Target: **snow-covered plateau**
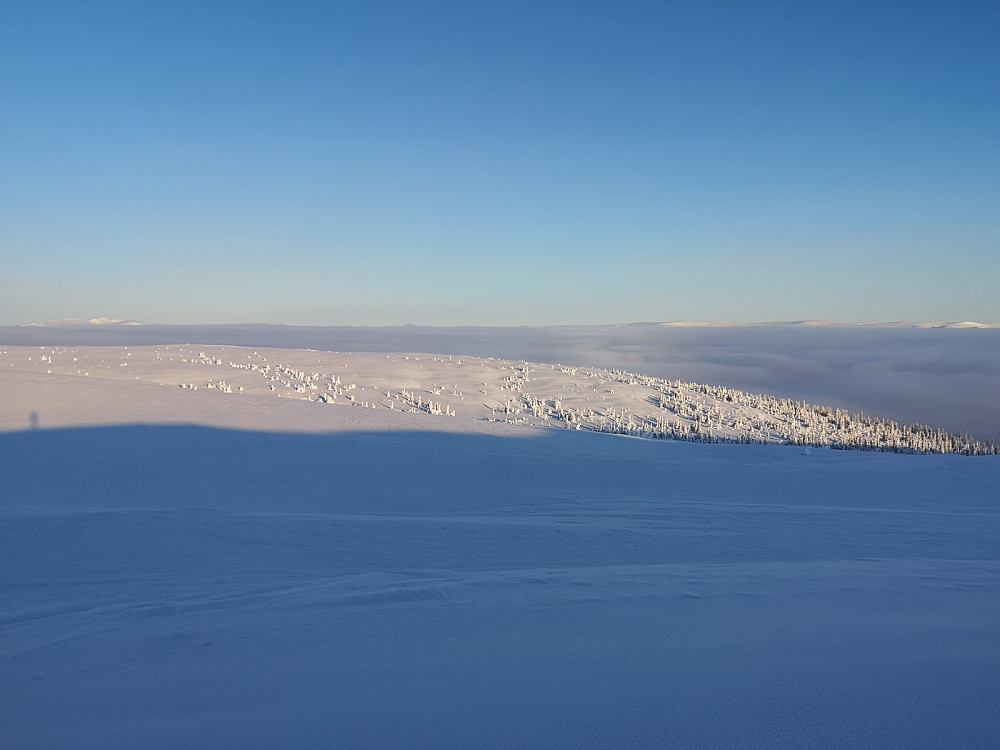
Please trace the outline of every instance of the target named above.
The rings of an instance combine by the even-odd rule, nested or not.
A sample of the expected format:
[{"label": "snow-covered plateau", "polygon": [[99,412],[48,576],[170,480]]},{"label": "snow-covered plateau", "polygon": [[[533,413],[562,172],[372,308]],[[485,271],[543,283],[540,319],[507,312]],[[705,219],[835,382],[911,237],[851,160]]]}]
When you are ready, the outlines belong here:
[{"label": "snow-covered plateau", "polygon": [[[0,369],[0,748],[651,747],[992,748],[1000,733],[1000,457],[921,453],[957,436],[934,430],[912,432],[830,408],[825,414],[797,402],[615,370],[438,354],[369,353],[164,344],[143,346],[1,346]],[[906,433],[908,454],[829,449],[851,433],[871,442],[878,423],[886,440]]]}]

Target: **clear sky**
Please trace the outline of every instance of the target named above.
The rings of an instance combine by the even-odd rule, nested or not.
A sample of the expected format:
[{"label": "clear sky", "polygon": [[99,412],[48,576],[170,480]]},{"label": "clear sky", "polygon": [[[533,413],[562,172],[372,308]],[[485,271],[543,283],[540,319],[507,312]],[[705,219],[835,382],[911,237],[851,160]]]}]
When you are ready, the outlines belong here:
[{"label": "clear sky", "polygon": [[498,324],[601,323],[661,320],[1000,320],[1000,2],[982,2],[395,2],[0,2],[0,323],[103,316],[154,322],[275,322],[313,324]]}]

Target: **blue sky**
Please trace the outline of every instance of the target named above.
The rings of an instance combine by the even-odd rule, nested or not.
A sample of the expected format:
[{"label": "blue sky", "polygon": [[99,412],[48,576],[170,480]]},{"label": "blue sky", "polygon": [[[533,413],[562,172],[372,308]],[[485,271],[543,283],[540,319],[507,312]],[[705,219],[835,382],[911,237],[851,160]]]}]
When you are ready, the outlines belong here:
[{"label": "blue sky", "polygon": [[496,324],[603,323],[648,320],[1000,320],[1000,7],[997,3],[623,3],[0,2],[0,323],[103,316],[158,322],[277,322],[311,324]]}]

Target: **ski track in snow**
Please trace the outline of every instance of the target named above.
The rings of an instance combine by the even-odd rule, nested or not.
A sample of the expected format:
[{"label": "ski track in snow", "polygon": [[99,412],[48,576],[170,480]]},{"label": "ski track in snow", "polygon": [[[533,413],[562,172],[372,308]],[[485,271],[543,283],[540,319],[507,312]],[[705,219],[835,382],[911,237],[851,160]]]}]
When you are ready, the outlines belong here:
[{"label": "ski track in snow", "polygon": [[[9,431],[0,432],[0,748],[471,747],[995,747],[1000,731],[1000,526],[999,457],[911,456],[764,446],[687,444],[436,417],[337,407],[284,398],[190,391],[112,378],[7,372],[0,407]],[[66,428],[10,431],[30,408]]]}]

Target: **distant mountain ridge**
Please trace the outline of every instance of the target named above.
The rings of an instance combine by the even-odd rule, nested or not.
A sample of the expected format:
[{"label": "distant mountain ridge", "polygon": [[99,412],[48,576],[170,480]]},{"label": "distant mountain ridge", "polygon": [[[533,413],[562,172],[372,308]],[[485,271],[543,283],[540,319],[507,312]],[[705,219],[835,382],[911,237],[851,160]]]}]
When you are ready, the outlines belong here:
[{"label": "distant mountain ridge", "polygon": [[26,325],[33,326],[68,326],[91,325],[120,325],[131,326],[144,325],[140,322],[135,320],[126,320],[103,317],[96,317],[88,320],[73,318],[49,319],[43,321],[30,323]]},{"label": "distant mountain ridge", "polygon": [[854,322],[850,323],[818,320],[800,320],[796,321],[771,321],[743,324],[732,324],[723,322],[675,321],[648,324],[669,327],[777,327],[783,326],[794,327],[854,327],[877,328],[912,328],[935,329],[1000,329],[1000,324],[989,324],[971,321],[915,321],[867,322]]},{"label": "distant mountain ridge", "polygon": [[[768,321],[749,323],[732,323],[724,321],[704,321],[686,320],[664,321],[641,321],[637,322],[587,325],[556,325],[526,326],[530,328],[562,328],[569,327],[588,328],[653,326],[685,328],[768,327],[845,327],[890,328],[955,329],[1000,329],[1000,323],[984,323],[973,321],[900,321],[878,322],[844,322],[808,319],[804,320]],[[133,319],[126,320],[106,317],[97,317],[86,320],[75,318],[48,319],[23,325],[56,327],[63,326],[98,325],[127,326],[149,325]],[[370,327],[366,326],[341,326],[337,324],[315,326],[307,324],[265,323],[218,323],[214,324],[154,324],[174,327],[211,325],[216,326],[263,326],[267,325],[316,328],[331,327]],[[408,323],[401,327],[416,327],[437,328],[443,326],[426,326]],[[472,326],[491,328],[496,326]],[[396,327],[392,326],[373,326],[378,327]]]}]

